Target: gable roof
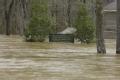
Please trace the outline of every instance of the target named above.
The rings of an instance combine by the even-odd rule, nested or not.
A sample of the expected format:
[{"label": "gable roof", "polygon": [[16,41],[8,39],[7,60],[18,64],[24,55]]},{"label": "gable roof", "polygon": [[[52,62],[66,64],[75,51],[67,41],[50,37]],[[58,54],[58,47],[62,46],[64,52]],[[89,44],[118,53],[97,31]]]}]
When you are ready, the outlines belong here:
[{"label": "gable roof", "polygon": [[113,1],[113,2],[105,6],[103,10],[105,12],[116,12],[117,10],[117,4],[116,0]]}]

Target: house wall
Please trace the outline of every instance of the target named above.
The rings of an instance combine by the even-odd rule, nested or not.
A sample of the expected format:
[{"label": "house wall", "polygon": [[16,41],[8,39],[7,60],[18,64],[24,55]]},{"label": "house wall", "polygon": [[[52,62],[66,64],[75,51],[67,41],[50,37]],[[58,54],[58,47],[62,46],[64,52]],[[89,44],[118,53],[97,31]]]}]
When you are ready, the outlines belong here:
[{"label": "house wall", "polygon": [[104,24],[103,22],[104,32],[104,38],[109,39],[115,39],[116,37],[116,13],[114,12],[107,12],[105,13],[104,14],[104,22],[103,20]]}]

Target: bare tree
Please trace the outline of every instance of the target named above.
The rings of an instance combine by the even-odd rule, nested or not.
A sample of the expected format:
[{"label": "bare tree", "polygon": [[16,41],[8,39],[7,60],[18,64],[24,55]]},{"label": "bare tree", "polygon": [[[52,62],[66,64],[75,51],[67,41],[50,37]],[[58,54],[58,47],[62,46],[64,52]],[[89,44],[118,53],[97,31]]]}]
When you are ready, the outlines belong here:
[{"label": "bare tree", "polygon": [[116,53],[119,54],[120,54],[120,0],[117,0],[117,36],[116,49]]},{"label": "bare tree", "polygon": [[96,0],[96,37],[97,51],[99,53],[106,53],[106,50],[104,42],[103,33],[103,25],[102,27],[103,23],[103,15],[102,11],[103,9],[103,0]]},{"label": "bare tree", "polygon": [[71,6],[71,0],[68,0],[67,4],[68,3],[67,16],[68,14],[68,22],[67,20],[68,24],[68,27],[71,27],[71,8],[72,4]]},{"label": "bare tree", "polygon": [[31,0],[3,0],[3,9],[4,7],[3,12],[3,17],[4,15],[3,19],[3,23],[4,21],[3,27],[6,27],[3,29],[5,29],[3,33],[7,34],[5,35],[16,34],[23,34],[24,30],[25,27],[28,21],[28,14],[29,16],[28,12],[29,10],[28,6],[30,2],[29,1]]}]

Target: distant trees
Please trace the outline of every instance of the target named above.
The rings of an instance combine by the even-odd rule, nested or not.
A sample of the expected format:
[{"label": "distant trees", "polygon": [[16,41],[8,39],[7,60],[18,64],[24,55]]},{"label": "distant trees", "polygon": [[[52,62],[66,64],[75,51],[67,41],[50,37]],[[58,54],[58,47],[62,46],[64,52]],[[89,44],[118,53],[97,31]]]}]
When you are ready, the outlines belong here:
[{"label": "distant trees", "polygon": [[54,17],[56,21],[55,26],[56,24],[56,32],[59,32],[63,30],[67,27],[67,2],[68,4],[67,0],[49,0],[50,5],[49,3],[50,7],[51,8],[49,8],[51,12],[52,16],[54,16]]},{"label": "distant trees", "polygon": [[[30,10],[31,6],[31,1],[33,0],[0,0],[0,34],[8,34],[6,35],[14,34],[18,34],[22,35],[24,33],[24,29],[26,28],[28,23],[29,23],[31,12]],[[50,11],[51,9],[51,13],[49,10],[49,12],[53,17],[54,15],[55,22],[54,22],[56,26],[56,31],[59,32],[63,30],[67,27],[69,27],[73,26],[74,20],[75,22],[76,15],[78,11],[78,6],[79,6],[81,1],[79,0],[50,0],[49,2],[48,0],[48,6]],[[41,1],[43,0],[39,0]]]},{"label": "distant trees", "polygon": [[93,41],[94,37],[95,28],[92,18],[90,17],[86,7],[84,4],[81,4],[78,12],[77,17],[75,21],[75,24],[74,25],[77,30],[76,34],[76,38],[78,38],[81,42],[82,43],[91,43],[89,42]]},{"label": "distant trees", "polygon": [[117,36],[116,49],[116,53],[119,54],[120,54],[120,0],[117,0]]},{"label": "distant trees", "polygon": [[102,27],[103,23],[103,15],[102,11],[103,9],[103,0],[96,0],[96,37],[97,51],[99,53],[106,53],[106,50],[104,42],[103,33],[103,25]]},{"label": "distant trees", "polygon": [[2,24],[3,28],[0,29],[2,29],[1,32],[7,35],[14,34],[23,34],[24,30],[24,29],[26,26],[28,21],[29,15],[29,6],[28,8],[30,1],[31,0],[5,0],[1,1],[3,2],[3,7],[2,5],[3,9],[2,11],[3,13],[3,17],[4,15],[3,20],[3,26]]}]

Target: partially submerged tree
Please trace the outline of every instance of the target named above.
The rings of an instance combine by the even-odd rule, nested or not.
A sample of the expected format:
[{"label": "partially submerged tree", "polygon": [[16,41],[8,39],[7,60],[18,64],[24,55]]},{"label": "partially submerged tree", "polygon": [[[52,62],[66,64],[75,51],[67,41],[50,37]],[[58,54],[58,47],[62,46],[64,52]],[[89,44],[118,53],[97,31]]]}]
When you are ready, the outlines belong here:
[{"label": "partially submerged tree", "polygon": [[103,33],[103,25],[102,27],[103,23],[103,15],[102,11],[103,9],[103,0],[96,0],[96,37],[97,51],[99,53],[106,53],[106,50],[104,42]]},{"label": "partially submerged tree", "polygon": [[116,49],[116,53],[119,54],[120,54],[120,0],[117,0],[117,36]]}]

